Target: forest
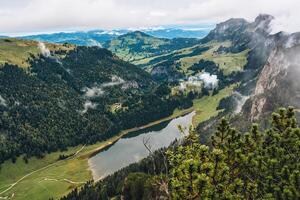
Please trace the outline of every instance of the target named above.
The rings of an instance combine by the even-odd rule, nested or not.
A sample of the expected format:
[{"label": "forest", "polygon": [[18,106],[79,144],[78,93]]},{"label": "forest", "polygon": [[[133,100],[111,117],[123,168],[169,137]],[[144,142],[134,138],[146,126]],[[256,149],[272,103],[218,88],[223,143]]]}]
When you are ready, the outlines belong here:
[{"label": "forest", "polygon": [[[96,47],[78,47],[74,50],[69,52],[56,52],[61,57],[48,57],[32,58],[30,62],[31,68],[25,69],[6,63],[0,70],[0,94],[2,100],[0,106],[0,163],[10,158],[14,163],[18,155],[25,154],[24,161],[33,156],[42,157],[46,153],[67,149],[67,147],[82,144],[90,144],[107,139],[119,133],[120,130],[139,126],[172,114],[175,108],[189,108],[192,104],[191,100],[183,96],[169,96],[170,90],[167,85],[160,85],[154,82],[147,73],[135,66],[121,60],[114,56],[110,51]],[[116,105],[122,105],[117,109],[112,109]]]},{"label": "forest", "polygon": [[262,130],[257,124],[253,124],[249,131],[239,132],[228,123],[227,119],[223,118],[216,127],[216,131],[208,142],[204,145],[199,140],[201,134],[191,127],[189,135],[181,142],[176,142],[167,149],[161,149],[140,162],[129,166],[106,178],[96,183],[89,182],[80,189],[76,189],[61,200],[78,199],[89,199],[93,200],[114,198],[115,199],[218,199],[299,199],[300,169],[299,159],[300,153],[300,131],[293,107],[280,109],[271,116],[271,127]]}]

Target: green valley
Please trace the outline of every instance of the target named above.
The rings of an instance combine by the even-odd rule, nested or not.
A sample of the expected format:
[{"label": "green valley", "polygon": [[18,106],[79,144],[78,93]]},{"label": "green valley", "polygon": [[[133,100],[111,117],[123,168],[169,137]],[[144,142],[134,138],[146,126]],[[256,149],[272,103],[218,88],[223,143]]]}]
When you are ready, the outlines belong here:
[{"label": "green valley", "polygon": [[110,50],[114,53],[121,58],[125,60],[133,63],[137,63],[146,58],[155,56],[171,52],[178,49],[195,45],[200,41],[192,38],[176,38],[172,39],[158,38],[151,36],[139,31],[131,32],[120,36],[105,43],[103,46],[104,47]]},{"label": "green valley", "polygon": [[[48,154],[43,158],[32,158],[28,159],[28,163],[25,163],[22,156],[17,159],[15,163],[8,161],[4,162],[1,166],[0,181],[1,179],[0,188],[0,196],[1,198],[14,196],[14,199],[46,199],[51,197],[58,198],[69,193],[73,189],[82,185],[93,178],[92,177],[88,164],[88,159],[93,155],[112,144],[125,135],[136,130],[144,129],[163,122],[186,114],[194,110],[192,109],[178,110],[168,117],[155,121],[143,126],[122,131],[118,134],[105,141],[90,145],[82,145],[70,148],[66,151],[60,151]],[[62,155],[72,155],[65,159],[61,160],[58,158]]]},{"label": "green valley", "polygon": [[[261,14],[252,23],[236,17],[220,23],[203,38],[159,38],[140,31],[119,30],[115,31],[86,31],[70,33],[60,33],[20,37],[36,39],[36,41],[9,37],[0,37],[0,199],[17,199],[106,200],[190,199],[297,199],[299,195],[299,130],[300,86],[298,82],[300,75],[299,65],[300,33],[289,34],[280,32],[275,34],[269,32],[273,16]],[[43,38],[58,44],[41,42]]]}]

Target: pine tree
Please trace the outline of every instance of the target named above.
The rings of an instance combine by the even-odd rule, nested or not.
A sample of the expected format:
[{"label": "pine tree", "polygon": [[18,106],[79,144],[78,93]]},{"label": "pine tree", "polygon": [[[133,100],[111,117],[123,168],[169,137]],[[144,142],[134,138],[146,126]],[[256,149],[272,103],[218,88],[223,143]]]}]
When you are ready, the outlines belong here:
[{"label": "pine tree", "polygon": [[170,192],[173,199],[300,199],[299,188],[300,178],[299,174],[300,168],[299,158],[300,154],[300,130],[297,124],[293,108],[282,109],[272,115],[272,127],[264,132],[260,132],[257,124],[253,125],[249,133],[242,134],[231,128],[226,119],[222,119],[214,135],[211,140],[212,142],[211,148],[200,144],[198,138],[198,134],[193,131],[187,136],[185,145],[168,152],[168,156],[171,168],[170,171]]}]

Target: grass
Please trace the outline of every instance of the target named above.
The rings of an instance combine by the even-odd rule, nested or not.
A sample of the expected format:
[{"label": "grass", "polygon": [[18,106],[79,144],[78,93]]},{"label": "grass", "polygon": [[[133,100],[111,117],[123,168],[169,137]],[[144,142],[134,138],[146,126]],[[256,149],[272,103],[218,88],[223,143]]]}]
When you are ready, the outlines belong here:
[{"label": "grass", "polygon": [[[1,165],[0,178],[0,197],[10,197],[14,194],[14,199],[36,199],[34,200],[43,199],[48,199],[51,197],[58,198],[68,193],[73,189],[80,186],[85,182],[93,178],[88,165],[88,159],[109,145],[115,142],[123,136],[130,132],[146,128],[169,120],[175,118],[193,111],[193,108],[183,110],[175,110],[171,116],[153,122],[141,127],[124,130],[117,135],[104,142],[99,142],[93,145],[73,147],[64,152],[56,152],[46,155],[43,159],[31,158],[27,165],[20,156],[14,165],[10,160]],[[60,154],[71,154],[76,152],[82,150],[75,156],[68,159],[59,161],[57,160]],[[33,173],[20,181],[7,192],[3,192],[14,183],[29,173]]]},{"label": "grass", "polygon": [[[17,65],[23,68],[28,68],[29,64],[28,60],[32,54],[35,58],[36,57],[40,54],[40,51],[38,47],[38,42],[29,40],[25,40],[12,38],[9,38],[5,39],[0,39],[0,66],[6,63]],[[62,45],[46,43],[45,44],[50,51],[63,50],[70,50],[75,48],[75,46],[73,45]]]},{"label": "grass", "polygon": [[201,60],[212,60],[213,58],[218,56],[220,54],[216,54],[213,52],[217,51],[220,46],[228,47],[232,44],[228,41],[224,42],[210,42],[206,44],[203,45],[199,45],[198,48],[209,47],[210,49],[198,55],[186,57],[181,57],[183,58],[179,59],[179,63],[180,63],[183,70],[184,71],[188,71],[188,68],[192,66],[193,64],[197,63]]},{"label": "grass", "polygon": [[219,93],[213,96],[205,96],[199,99],[194,100],[193,103],[194,108],[196,112],[196,114],[193,118],[193,122],[192,122],[195,127],[200,123],[205,121],[211,118],[212,117],[217,116],[219,112],[223,111],[221,110],[217,110],[219,103],[222,99],[230,95],[233,91],[236,85],[234,84],[232,85],[227,87],[219,91]]},{"label": "grass", "polygon": [[[17,163],[13,164],[9,161],[7,161],[1,166],[0,179],[1,180],[0,187],[6,186],[7,187],[18,180],[25,175],[29,173],[47,166],[50,165],[49,167],[36,172],[25,178],[17,184],[10,190],[0,196],[10,196],[14,193],[14,199],[47,199],[50,197],[58,197],[68,192],[75,187],[83,183],[72,184],[62,179],[69,179],[75,182],[83,182],[81,181],[91,179],[91,174],[88,170],[88,165],[86,161],[80,158],[81,153],[75,158],[67,160],[57,161],[58,157],[62,152],[56,152],[54,153],[48,154],[42,159],[33,158],[29,160],[29,164],[25,164],[21,157],[17,159]],[[70,154],[75,152],[82,147],[78,147],[70,148],[69,150],[62,153],[66,154]],[[82,153],[87,152],[91,147],[85,149]],[[2,188],[0,193],[5,190]]]},{"label": "grass", "polygon": [[[142,59],[138,60],[138,58],[133,64],[141,65],[145,65],[155,59],[165,56],[170,55],[178,56],[181,57],[175,61],[180,64],[181,68],[180,71],[188,75],[190,72],[188,69],[193,65],[203,59],[203,60],[212,61],[216,63],[223,72],[224,75],[229,75],[233,72],[239,71],[243,70],[243,69],[246,64],[249,51],[248,49],[238,53],[216,53],[219,47],[223,46],[224,47],[228,47],[232,46],[230,41],[221,42],[217,42],[213,41],[208,43],[204,44],[197,45],[192,47],[185,48],[161,55]],[[203,48],[205,47],[209,47],[209,50],[197,55],[193,56],[187,56],[188,54],[193,52],[193,49],[198,48]],[[159,63],[155,63],[151,65],[155,65]],[[163,63],[163,60],[159,61]]]},{"label": "grass", "polygon": [[[145,58],[153,56],[153,53],[149,53],[147,49],[159,49],[161,45],[164,45],[170,43],[162,39],[151,37],[145,37],[139,33],[135,33],[135,35],[130,35],[122,36],[111,41],[110,42],[110,46],[108,49],[115,53],[116,55],[124,60],[128,61],[133,63],[139,60],[145,59]],[[139,45],[143,45],[141,47],[142,51],[140,52],[134,50],[134,47]]]},{"label": "grass", "polygon": [[223,54],[209,58],[207,59],[216,63],[223,72],[224,75],[230,75],[232,72],[241,71],[245,68],[244,67],[247,63],[247,58],[249,50],[248,49],[236,54],[231,53]]},{"label": "grass", "polygon": [[223,46],[224,47],[229,47],[231,46],[231,42],[227,41],[223,42],[210,42],[206,44],[198,46],[201,47],[207,47],[211,48],[207,51],[201,54],[194,56],[189,57],[185,57],[183,56],[179,61],[184,72],[188,73],[188,68],[192,66],[193,64],[197,63],[201,60],[213,61],[214,62],[218,65],[220,70],[222,70],[224,75],[228,75],[232,73],[232,72],[239,71],[243,70],[243,69],[247,62],[247,58],[249,50],[248,49],[238,53],[221,53],[221,54],[214,52],[217,51],[219,47]]}]

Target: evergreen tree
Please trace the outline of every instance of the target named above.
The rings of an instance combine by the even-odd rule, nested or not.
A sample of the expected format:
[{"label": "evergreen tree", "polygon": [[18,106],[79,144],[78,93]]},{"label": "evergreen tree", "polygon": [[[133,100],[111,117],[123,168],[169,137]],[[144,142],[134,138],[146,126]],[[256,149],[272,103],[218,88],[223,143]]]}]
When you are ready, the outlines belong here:
[{"label": "evergreen tree", "polygon": [[280,109],[278,113],[274,113],[272,117],[272,127],[264,132],[259,132],[258,125],[254,124],[250,133],[240,134],[234,129],[230,127],[226,119],[222,119],[212,140],[211,148],[205,145],[199,143],[197,133],[193,132],[186,138],[187,142],[185,146],[180,146],[173,151],[168,152],[171,167],[170,174],[170,191],[173,199],[299,199],[300,195],[299,190],[300,177],[299,175],[300,165],[299,161],[300,151],[300,130],[297,125],[293,108]]}]

